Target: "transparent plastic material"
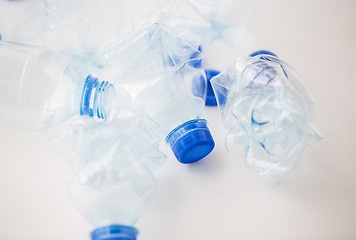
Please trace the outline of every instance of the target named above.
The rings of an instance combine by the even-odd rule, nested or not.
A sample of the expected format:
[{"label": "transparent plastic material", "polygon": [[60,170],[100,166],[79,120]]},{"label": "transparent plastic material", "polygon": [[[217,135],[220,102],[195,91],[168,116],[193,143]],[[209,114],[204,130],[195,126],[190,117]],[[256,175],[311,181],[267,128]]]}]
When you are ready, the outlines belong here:
[{"label": "transparent plastic material", "polygon": [[42,33],[40,12],[41,12],[40,4],[39,0],[0,0],[0,40],[12,41],[17,42],[32,44],[40,44],[42,41]]},{"label": "transparent plastic material", "polygon": [[158,141],[154,131],[154,123],[146,117],[133,114],[102,123],[94,122],[87,119],[81,119],[63,134],[55,143],[61,142],[61,150],[69,153],[66,157],[75,175],[67,184],[68,193],[71,200],[82,215],[96,228],[116,225],[131,226],[138,220],[151,200],[155,190],[155,181],[151,173],[166,160],[166,156],[158,149]]},{"label": "transparent plastic material", "polygon": [[96,61],[95,64],[100,65],[100,59],[96,54],[101,51],[102,47],[115,40],[115,35],[121,23],[123,2],[122,0],[102,0],[99,2],[95,0],[42,0],[43,10],[44,37],[47,47],[53,50],[64,54],[68,57],[81,61]]},{"label": "transparent plastic material", "polygon": [[201,115],[204,105],[206,94],[206,80],[204,71],[198,63],[202,60],[198,42],[192,42],[180,37],[163,25],[156,23],[141,33],[132,34],[107,50],[107,59],[110,59],[110,64],[122,67],[114,84],[122,87],[130,93],[136,103],[144,107],[146,113],[160,125],[162,132],[166,135],[173,129],[186,121],[197,118]]},{"label": "transparent plastic material", "polygon": [[59,61],[57,57],[43,48],[29,45],[12,43],[1,41],[0,46],[0,125],[31,130],[38,130],[48,128],[56,125],[70,118],[76,114],[86,115],[100,119],[104,119],[108,117],[110,110],[114,115],[118,110],[116,104],[124,105],[128,100],[123,92],[115,88],[108,82],[101,82],[97,79],[89,75],[86,79],[79,77],[76,71],[70,66]]},{"label": "transparent plastic material", "polygon": [[[149,25],[141,31],[128,34],[120,41],[106,49],[106,58],[111,62],[110,64],[118,66],[119,72],[115,84],[126,90],[132,97],[135,103],[143,108],[142,110],[160,126],[161,134],[165,137],[179,126],[183,127],[186,122],[200,118],[205,102],[207,84],[204,70],[201,67],[201,54],[198,41],[189,40],[184,37],[177,34],[168,28],[162,23],[158,22],[152,25]],[[183,160],[181,162],[188,163]]]},{"label": "transparent plastic material", "polygon": [[217,39],[223,39],[229,42],[233,42],[238,39],[250,20],[253,14],[256,3],[256,0],[225,0],[221,1],[209,0],[176,0],[171,8],[173,12],[167,11],[166,15],[180,19],[186,23],[181,26],[191,28],[193,32],[199,33],[204,43],[208,44]]},{"label": "transparent plastic material", "polygon": [[172,0],[168,1],[157,1],[138,10],[132,13],[131,19],[134,19],[139,26],[141,21],[145,22],[154,20],[157,21],[164,21],[169,28],[174,29],[178,32],[192,35],[193,34],[197,34],[202,40],[204,47],[217,39],[222,39],[228,42],[235,42],[240,36],[243,30],[245,29],[253,15],[257,1],[255,0],[225,0],[221,1],[211,0]]},{"label": "transparent plastic material", "polygon": [[109,149],[119,142],[123,146],[129,146],[132,151],[139,157],[137,159],[143,163],[152,173],[162,166],[166,157],[159,150],[159,127],[156,122],[144,115],[140,115],[131,109],[125,111],[123,111],[112,120],[103,122],[92,121],[88,118],[80,118],[68,128],[67,128],[59,135],[52,136],[49,141],[58,149],[60,153],[67,161],[74,173],[78,171],[87,163],[85,159],[89,158],[93,155],[93,151],[101,152],[95,148],[91,148],[95,142],[102,149],[106,145]]},{"label": "transparent plastic material", "polygon": [[310,113],[314,102],[301,77],[289,66],[276,57],[269,55],[258,55],[254,57],[238,58],[233,66],[212,79],[212,84],[224,123],[229,132],[226,136],[226,147],[230,153],[239,158],[245,158],[245,165],[272,183],[279,183],[289,171],[293,169],[307,146],[314,144],[322,138],[310,122]]}]

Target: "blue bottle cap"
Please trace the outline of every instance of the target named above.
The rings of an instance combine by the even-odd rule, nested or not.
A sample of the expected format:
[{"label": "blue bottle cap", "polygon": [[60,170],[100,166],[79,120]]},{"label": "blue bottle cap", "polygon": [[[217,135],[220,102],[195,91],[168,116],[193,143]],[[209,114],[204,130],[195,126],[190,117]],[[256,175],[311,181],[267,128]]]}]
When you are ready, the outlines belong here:
[{"label": "blue bottle cap", "polygon": [[211,79],[212,78],[217,75],[221,73],[220,72],[215,70],[205,70],[207,82],[207,94],[206,98],[205,105],[210,106],[217,106],[217,103],[213,89],[210,81]]},{"label": "blue bottle cap", "polygon": [[250,53],[250,57],[254,57],[258,55],[264,54],[265,55],[269,55],[277,57],[277,55],[270,51],[266,50],[260,50],[256,51],[251,54]]},{"label": "blue bottle cap", "polygon": [[203,119],[196,119],[186,122],[179,126],[169,133],[166,139],[167,142],[170,146],[174,154],[178,161],[184,164],[187,164],[195,162],[203,158],[209,154],[214,148],[215,144],[211,134],[207,126],[207,121]]},{"label": "blue bottle cap", "polygon": [[108,226],[95,229],[91,234],[91,239],[94,240],[136,240],[136,236],[138,235],[138,231],[136,228],[128,226],[120,225],[110,225],[112,226]]}]

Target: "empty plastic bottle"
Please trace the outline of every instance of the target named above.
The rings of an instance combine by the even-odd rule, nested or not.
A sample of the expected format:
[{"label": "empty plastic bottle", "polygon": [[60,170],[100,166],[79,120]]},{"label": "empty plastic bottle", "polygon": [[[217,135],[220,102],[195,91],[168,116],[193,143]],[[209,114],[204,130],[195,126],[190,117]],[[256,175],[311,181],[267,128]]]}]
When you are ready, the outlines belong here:
[{"label": "empty plastic bottle", "polygon": [[135,240],[139,231],[133,226],[143,213],[153,197],[156,185],[150,168],[165,160],[166,156],[159,151],[157,140],[145,118],[134,114],[128,117],[115,119],[112,121],[99,123],[86,120],[73,125],[61,139],[66,144],[71,144],[75,140],[76,144],[70,148],[74,149],[68,161],[74,172],[74,176],[67,184],[67,189],[70,199],[79,211],[95,228],[91,235],[92,240]]},{"label": "empty plastic bottle", "polygon": [[205,73],[201,66],[201,54],[198,41],[191,41],[165,27],[163,23],[157,23],[135,34],[131,34],[115,45],[114,50],[108,51],[108,55],[112,59],[117,59],[117,65],[121,60],[126,63],[115,83],[129,92],[136,104],[142,106],[145,113],[159,124],[162,136],[163,135],[180,163],[191,163],[199,160],[209,154],[214,149],[214,142],[207,126],[207,121],[200,118],[204,107],[207,87]]},{"label": "empty plastic bottle", "polygon": [[[221,1],[209,0],[171,0],[160,4],[159,6],[152,4],[152,7],[146,6],[146,11],[141,11],[132,16],[137,26],[143,25],[141,21],[145,22],[154,20],[164,22],[165,26],[189,38],[199,38],[200,43],[204,52],[204,59],[216,59],[217,54],[225,57],[232,53],[231,47],[228,43],[236,43],[251,20],[256,6],[256,0],[225,0]],[[208,84],[207,91],[206,105],[211,106],[216,106],[216,101],[207,75]],[[210,66],[209,61],[204,61],[204,67],[208,73],[212,73],[216,74],[216,61],[210,61],[215,65]]]},{"label": "empty plastic bottle", "polygon": [[246,58],[238,58],[234,65],[216,77],[212,79],[212,84],[224,123],[229,132],[226,136],[226,149],[236,157],[244,158],[246,166],[273,183],[279,183],[289,171],[293,169],[307,146],[316,142],[322,138],[309,121],[309,113],[314,103],[301,77],[289,66],[277,58],[273,53],[266,51],[259,51]]},{"label": "empty plastic bottle", "polygon": [[37,130],[51,127],[68,119],[76,114],[85,115],[99,119],[106,119],[110,111],[113,115],[117,109],[115,106],[126,102],[124,94],[117,92],[121,91],[113,88],[112,84],[104,81],[101,82],[96,78],[90,75],[85,78],[80,77],[72,67],[59,61],[57,57],[45,49],[40,47],[6,42],[0,40],[0,125],[21,128],[31,130]]}]

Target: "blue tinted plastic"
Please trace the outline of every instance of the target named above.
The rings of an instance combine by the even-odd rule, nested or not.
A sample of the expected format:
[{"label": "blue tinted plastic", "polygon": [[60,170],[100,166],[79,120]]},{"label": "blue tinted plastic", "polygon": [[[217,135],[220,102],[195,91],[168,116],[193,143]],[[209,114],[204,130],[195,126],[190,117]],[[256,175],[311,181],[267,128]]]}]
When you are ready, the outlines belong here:
[{"label": "blue tinted plastic", "polygon": [[113,87],[111,83],[105,82],[99,82],[98,79],[90,75],[86,78],[82,93],[80,110],[80,114],[89,116],[93,117],[94,115],[101,119],[106,119],[106,113],[105,109],[107,100],[107,95],[109,94],[109,90]]},{"label": "blue tinted plastic", "polygon": [[[140,28],[136,28],[137,32],[132,32],[132,27],[121,33],[122,39],[115,44],[106,49],[108,58],[112,64],[124,69],[116,79],[115,84],[122,87],[130,93],[136,104],[142,106],[146,114],[154,120],[160,127],[161,136],[166,137],[174,129],[191,120],[200,118],[205,105],[206,89],[207,84],[204,70],[201,66],[202,58],[200,43],[193,35],[189,35],[179,34],[172,29],[167,27],[165,21],[158,20],[153,24],[143,24]],[[187,163],[199,160],[198,156],[204,157],[207,153],[197,152],[195,158],[189,157],[184,157],[186,150],[178,150],[172,144],[172,149],[179,161]],[[190,151],[202,149],[192,145]],[[203,151],[209,153],[212,149]],[[198,138],[195,141],[199,142]]]},{"label": "blue tinted plastic", "polygon": [[191,57],[192,60],[187,63],[191,65],[190,66],[194,67],[195,68],[201,68],[202,66],[202,61],[201,54],[202,50],[200,45],[198,48],[198,51],[193,53]]},{"label": "blue tinted plastic", "polygon": [[252,170],[272,183],[279,183],[295,166],[301,157],[305,149],[322,138],[310,121],[310,115],[314,102],[301,77],[288,65],[272,55],[258,54],[254,57],[238,58],[234,65],[211,80],[217,98],[219,107],[225,126],[229,130],[225,140],[228,151],[236,157],[245,159],[245,165]]},{"label": "blue tinted plastic", "polygon": [[[127,239],[135,239],[136,230],[128,226],[133,226],[143,214],[154,194],[156,184],[152,172],[164,163],[166,156],[159,150],[157,133],[155,129],[155,123],[146,117],[133,112],[120,116],[110,121],[93,121],[89,118],[80,118],[58,137],[51,141],[64,156],[73,171],[73,176],[66,184],[67,191],[70,199],[79,212],[97,229],[93,234],[93,239]],[[111,227],[102,229],[102,225]]]},{"label": "blue tinted plastic", "polygon": [[203,119],[196,119],[185,123],[175,129],[167,136],[166,141],[170,146],[178,161],[185,164],[192,163],[197,161],[208,155],[213,149],[215,145],[214,141],[211,135],[210,131],[207,126],[207,121]]},{"label": "blue tinted plastic", "polygon": [[215,70],[205,70],[207,82],[207,93],[205,105],[210,106],[217,106],[217,102],[215,96],[210,80],[217,75],[221,73],[220,72]]},{"label": "blue tinted plastic", "polygon": [[276,55],[272,52],[267,50],[259,50],[257,51],[256,51],[251,54],[250,53],[250,57],[254,57],[258,55],[263,55],[261,54],[266,55],[270,55],[276,57],[278,56]]},{"label": "blue tinted plastic", "polygon": [[128,226],[118,225],[110,225],[112,226],[103,227],[95,229],[91,234],[91,239],[94,240],[136,240],[136,236],[138,235],[138,231],[136,228]]}]

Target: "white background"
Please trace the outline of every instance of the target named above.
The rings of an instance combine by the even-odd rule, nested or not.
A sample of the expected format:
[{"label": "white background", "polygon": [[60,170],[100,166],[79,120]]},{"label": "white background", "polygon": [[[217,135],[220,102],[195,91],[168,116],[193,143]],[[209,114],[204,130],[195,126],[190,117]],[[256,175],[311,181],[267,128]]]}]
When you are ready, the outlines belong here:
[{"label": "white background", "polygon": [[[150,207],[136,226],[140,231],[139,240],[173,240],[262,239],[266,240],[291,239],[333,239],[356,239],[356,149],[355,145],[356,123],[356,76],[356,1],[352,0],[266,0],[260,2],[255,19],[237,47],[226,54],[211,51],[207,65],[221,70],[233,62],[235,56],[245,56],[257,49],[263,48],[271,50],[301,73],[317,102],[314,123],[325,138],[305,154],[297,167],[280,186],[271,186],[264,183],[254,175],[248,172],[241,162],[235,161],[226,151],[224,145],[225,132],[217,108],[206,108],[204,116],[208,120],[216,142],[216,148],[207,158],[189,166],[180,164],[171,157],[163,168],[157,172],[158,190]],[[71,175],[69,168],[40,134],[28,133],[0,127],[0,239],[22,239],[87,240],[92,228],[71,204],[65,192],[64,183]]]}]

